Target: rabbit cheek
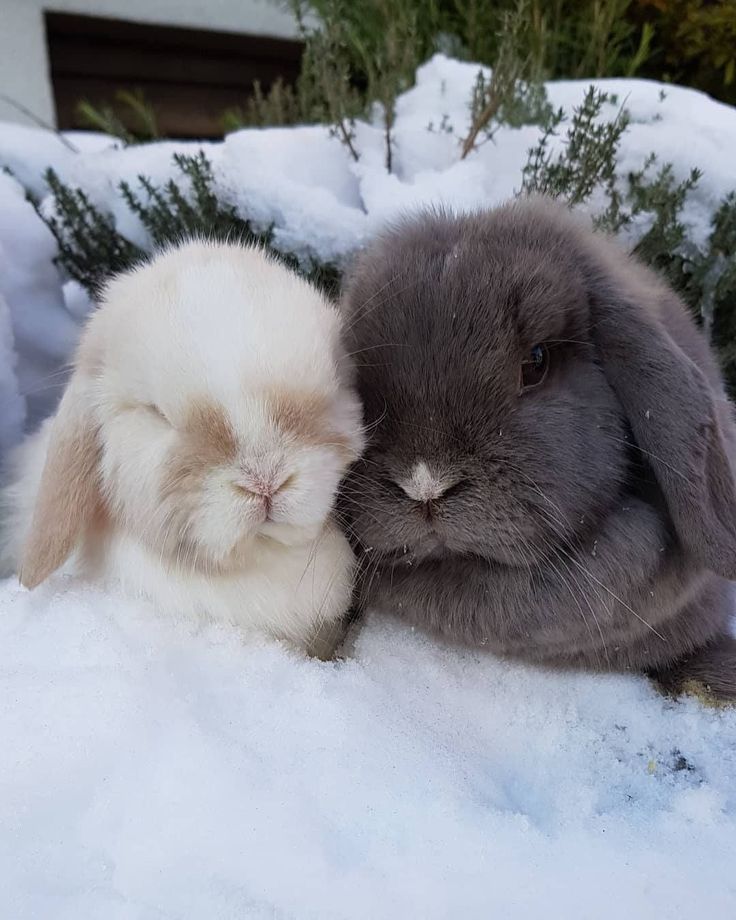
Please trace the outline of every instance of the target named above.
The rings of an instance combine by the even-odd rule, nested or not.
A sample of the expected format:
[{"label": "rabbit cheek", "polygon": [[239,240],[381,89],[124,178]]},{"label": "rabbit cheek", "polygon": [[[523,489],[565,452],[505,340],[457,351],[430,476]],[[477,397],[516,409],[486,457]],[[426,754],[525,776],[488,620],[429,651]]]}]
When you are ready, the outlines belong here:
[{"label": "rabbit cheek", "polygon": [[[164,550],[179,556],[183,548],[190,547],[192,556],[198,555],[208,564],[216,563],[232,552],[235,545],[248,532],[249,516],[234,500],[232,491],[233,471],[238,450],[237,440],[223,412],[215,407],[202,403],[191,411],[165,464],[160,486],[161,507],[169,524],[164,540]],[[249,515],[255,520],[256,514]]]},{"label": "rabbit cheek", "polygon": [[257,536],[263,525],[265,511],[263,501],[256,496],[248,497],[234,487],[233,482],[236,474],[235,467],[229,466],[209,471],[204,477],[196,494],[192,496],[192,507],[188,517],[188,529],[203,554],[219,568],[227,568],[232,564],[237,565],[253,539]]},{"label": "rabbit cheek", "polygon": [[344,465],[341,458],[333,449],[327,448],[308,447],[300,451],[293,485],[279,496],[274,504],[275,519],[285,521],[298,527],[315,528],[321,527],[333,507],[338,486],[344,470]]},{"label": "rabbit cheek", "polygon": [[329,396],[318,393],[313,394],[279,391],[270,393],[268,401],[269,416],[273,430],[277,432],[290,470],[289,487],[281,490],[273,499],[274,521],[310,528],[321,525],[331,510],[339,482],[362,444],[360,433],[353,432],[342,416],[348,411],[343,407],[335,407]]},{"label": "rabbit cheek", "polygon": [[165,525],[166,511],[161,500],[158,472],[166,467],[176,436],[172,429],[162,431],[152,424],[146,413],[123,411],[114,414],[102,423],[101,430],[102,452],[100,460],[100,478],[106,506],[110,515],[120,527],[126,530],[147,546],[158,546]]}]

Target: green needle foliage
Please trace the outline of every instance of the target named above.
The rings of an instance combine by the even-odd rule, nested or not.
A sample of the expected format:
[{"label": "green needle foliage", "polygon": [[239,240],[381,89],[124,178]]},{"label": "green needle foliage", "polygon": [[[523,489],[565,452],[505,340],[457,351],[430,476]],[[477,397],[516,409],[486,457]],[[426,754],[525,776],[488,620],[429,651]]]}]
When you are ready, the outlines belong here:
[{"label": "green needle foliage", "polygon": [[704,244],[691,239],[681,216],[690,194],[698,185],[702,173],[695,168],[684,180],[676,181],[671,163],[657,167],[656,157],[651,154],[639,171],[630,172],[623,183],[617,179],[616,166],[620,141],[628,126],[628,118],[622,109],[611,122],[601,121],[603,107],[614,100],[590,87],[579,109],[574,111],[562,150],[554,155],[549,144],[564,121],[563,112],[557,112],[544,127],[540,141],[531,149],[523,174],[522,193],[542,193],[564,200],[572,206],[588,203],[594,194],[603,196],[605,204],[597,219],[599,230],[615,233],[645,221],[649,228],[639,238],[633,250],[637,257],[659,272],[681,295],[719,353],[731,391],[736,397],[736,194],[731,193],[725,197],[713,218],[710,235]]},{"label": "green needle foliage", "polygon": [[77,103],[76,112],[83,125],[88,128],[118,137],[126,144],[155,140],[161,137],[154,108],[146,99],[142,90],[138,89],[134,91],[118,90],[115,94],[115,106],[108,104],[95,106],[88,100],[81,100]]},{"label": "green needle foliage", "polygon": [[529,27],[529,0],[518,0],[516,8],[503,16],[501,22],[497,57],[489,79],[481,69],[476,79],[470,103],[471,123],[469,132],[463,142],[461,158],[465,158],[480,143],[492,139],[495,132],[502,123],[516,128],[526,124],[539,124],[551,119],[552,113],[533,53],[525,49],[524,37]]},{"label": "green needle foliage", "polygon": [[246,243],[256,243],[272,249],[272,233],[270,228],[262,232],[254,230],[250,222],[239,217],[234,207],[221,204],[213,190],[214,179],[211,166],[203,152],[193,155],[174,154],[173,161],[179,175],[177,180],[169,179],[161,189],[143,175],[138,176],[139,190],[134,190],[125,180],[120,183],[120,191],[130,210],[137,215],[149,235],[154,246],[159,247],[176,240],[197,236],[213,239],[236,239]]},{"label": "green needle foliage", "polygon": [[94,296],[108,277],[126,269],[145,256],[142,250],[117,232],[112,215],[101,212],[81,189],[68,186],[62,182],[54,170],[50,168],[43,174],[53,200],[53,209],[41,208],[41,203],[28,192],[28,198],[55,238],[59,249],[56,261],[72,279],[76,280]]},{"label": "green needle foliage", "polygon": [[628,126],[628,117],[622,108],[613,121],[600,123],[599,119],[604,105],[611,101],[609,96],[591,86],[586,93],[582,104],[575,109],[566,136],[564,155],[556,158],[550,151],[550,142],[564,121],[564,115],[561,110],[550,117],[538,145],[530,151],[529,160],[523,171],[523,190],[564,198],[573,206],[587,201],[596,188],[603,186],[610,200],[615,197],[615,185],[616,155],[620,141]]},{"label": "green needle foliage", "polygon": [[120,182],[119,191],[131,211],[137,215],[149,236],[149,245],[145,250],[129,240],[117,230],[112,215],[99,209],[82,190],[64,184],[52,169],[47,170],[45,177],[53,203],[50,209],[29,195],[38,215],[50,229],[58,244],[57,263],[67,275],[80,283],[92,297],[97,297],[107,279],[145,259],[156,249],[193,237],[232,241],[259,245],[319,286],[331,293],[337,290],[340,274],[336,265],[312,259],[305,262],[294,254],[282,251],[274,245],[272,227],[255,228],[250,221],[239,216],[234,207],[219,200],[213,190],[214,179],[211,165],[202,151],[194,155],[175,154],[173,160],[178,175],[159,187],[145,176],[139,176],[137,189],[126,182]]}]

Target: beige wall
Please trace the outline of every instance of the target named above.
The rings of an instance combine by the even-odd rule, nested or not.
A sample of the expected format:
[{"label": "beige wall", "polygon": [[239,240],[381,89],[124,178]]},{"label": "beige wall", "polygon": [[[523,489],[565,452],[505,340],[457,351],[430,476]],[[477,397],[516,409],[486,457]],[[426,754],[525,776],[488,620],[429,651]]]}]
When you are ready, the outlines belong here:
[{"label": "beige wall", "polygon": [[[44,121],[53,124],[55,117],[45,40],[43,14],[44,10],[104,16],[141,22],[286,37],[295,35],[295,26],[286,4],[277,0],[0,0],[0,94],[10,97],[31,111]],[[0,98],[0,121],[4,120],[31,123],[28,119]]]}]

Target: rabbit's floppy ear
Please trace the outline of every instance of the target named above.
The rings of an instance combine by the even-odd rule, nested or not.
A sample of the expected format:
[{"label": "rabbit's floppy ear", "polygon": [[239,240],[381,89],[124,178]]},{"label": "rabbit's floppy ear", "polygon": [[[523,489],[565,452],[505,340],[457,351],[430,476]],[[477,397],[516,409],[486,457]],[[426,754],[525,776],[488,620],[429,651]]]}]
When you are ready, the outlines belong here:
[{"label": "rabbit's floppy ear", "polygon": [[591,300],[591,330],[604,371],[627,416],[636,442],[655,474],[680,541],[692,557],[712,571],[727,578],[736,578],[736,483],[729,453],[733,440],[731,408],[722,392],[718,392],[682,346],[710,361],[703,344],[675,295],[639,266],[600,242],[589,277]]},{"label": "rabbit's floppy ear", "polygon": [[100,451],[98,431],[91,412],[88,388],[78,371],[73,377],[63,397],[51,426],[46,458],[29,532],[21,557],[20,582],[27,588],[35,588],[64,563],[75,547],[84,529],[101,505],[99,478],[99,463]]}]

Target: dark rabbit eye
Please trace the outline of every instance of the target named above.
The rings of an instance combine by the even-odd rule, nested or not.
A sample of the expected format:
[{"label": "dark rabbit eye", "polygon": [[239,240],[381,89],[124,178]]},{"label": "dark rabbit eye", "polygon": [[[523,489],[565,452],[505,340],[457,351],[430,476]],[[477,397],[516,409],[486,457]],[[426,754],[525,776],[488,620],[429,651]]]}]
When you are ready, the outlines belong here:
[{"label": "dark rabbit eye", "polygon": [[168,424],[170,424],[169,420],[162,410],[156,405],[152,403],[142,404],[141,408],[142,408],[160,420]]},{"label": "dark rabbit eye", "polygon": [[544,382],[548,371],[549,363],[549,355],[547,347],[541,344],[537,344],[531,349],[526,359],[522,361],[520,373],[520,392],[524,393],[531,389],[537,387]]}]

